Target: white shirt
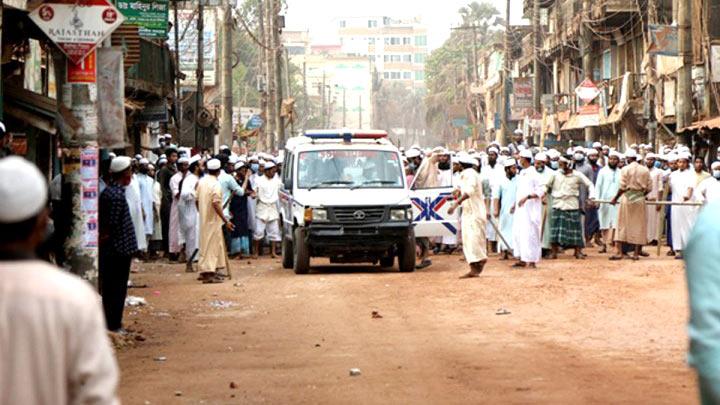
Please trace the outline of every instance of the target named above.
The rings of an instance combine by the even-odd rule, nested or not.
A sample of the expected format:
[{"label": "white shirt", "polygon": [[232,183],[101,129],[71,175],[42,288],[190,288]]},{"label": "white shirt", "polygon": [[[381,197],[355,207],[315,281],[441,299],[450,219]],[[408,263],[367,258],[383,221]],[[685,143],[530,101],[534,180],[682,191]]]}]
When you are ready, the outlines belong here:
[{"label": "white shirt", "polygon": [[105,328],[105,323],[98,294],[84,281],[43,262],[35,260],[19,261],[0,261],[0,404],[117,404],[118,367]]},{"label": "white shirt", "polygon": [[276,176],[271,179],[264,175],[262,176],[258,176],[256,180],[256,191],[258,200],[263,203],[268,204],[275,204],[279,199],[279,191],[281,187],[281,183],[280,178]]}]

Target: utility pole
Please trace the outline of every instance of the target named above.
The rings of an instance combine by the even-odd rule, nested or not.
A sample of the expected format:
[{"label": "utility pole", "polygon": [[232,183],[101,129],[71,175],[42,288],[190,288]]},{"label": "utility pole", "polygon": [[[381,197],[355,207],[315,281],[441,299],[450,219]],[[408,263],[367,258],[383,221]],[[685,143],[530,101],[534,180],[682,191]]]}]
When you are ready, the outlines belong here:
[{"label": "utility pole", "polygon": [[[540,72],[541,68],[540,63],[540,52],[539,52],[541,44],[540,37],[541,26],[540,25],[540,0],[533,0],[533,13],[532,17],[533,31],[533,49],[532,53],[533,57],[533,105],[534,113],[537,114],[541,112],[541,81]],[[536,143],[539,142],[539,133],[535,133],[534,138]]]},{"label": "utility pole", "polygon": [[174,32],[175,65],[175,91],[176,131],[176,141],[179,142],[182,138],[182,130],[183,110],[181,96],[182,98],[181,88],[180,71],[179,31],[178,0],[173,0],[174,20],[173,24]]},{"label": "utility pole", "polygon": [[275,140],[275,148],[279,149],[284,145],[285,137],[285,128],[284,119],[281,114],[283,99],[282,72],[282,68],[280,32],[282,28],[279,23],[281,22],[279,15],[280,7],[280,0],[271,0],[272,4],[272,17],[273,23],[272,44],[273,54],[275,87],[276,91],[275,114],[277,133]]},{"label": "utility pole", "polygon": [[323,129],[327,128],[327,124],[326,105],[325,88],[326,84],[326,74],[324,70],[323,71],[322,80],[320,92],[321,94],[321,106],[322,114],[321,118],[322,126]]},{"label": "utility pole", "polygon": [[303,95],[304,99],[303,102],[304,106],[303,111],[304,116],[302,121],[303,123],[303,130],[305,130],[307,119],[310,115],[308,98],[307,83],[307,64],[305,60],[303,60],[303,71],[302,75],[303,79]]},{"label": "utility pole", "polygon": [[690,30],[691,18],[691,8],[692,0],[678,0],[678,14],[677,18],[678,26],[678,54],[681,58],[683,63],[678,73],[676,112],[677,129],[685,128],[691,124],[692,120],[692,89],[691,85],[692,51],[692,35]]},{"label": "utility pole", "polygon": [[509,90],[511,77],[510,77],[512,66],[511,57],[510,14],[510,0],[506,0],[506,24],[504,36],[504,68],[502,74],[503,81],[502,84],[502,109],[500,114],[501,120],[501,128],[499,132],[496,136],[496,140],[502,144],[507,144],[510,138],[508,124]]},{"label": "utility pole", "polygon": [[[648,122],[648,141],[653,147],[655,151],[659,151],[659,145],[657,145],[657,123],[655,115],[655,88],[654,81],[649,81],[650,83],[647,90],[648,92],[648,107],[649,111]],[[656,0],[648,0],[648,24],[657,24],[658,20]],[[651,66],[655,66],[655,56],[651,54],[649,56]],[[646,43],[649,43],[649,30],[648,30]]]},{"label": "utility pole", "polygon": [[342,89],[342,98],[343,96],[342,107],[343,112],[342,115],[342,127],[344,128],[347,126],[346,121],[346,90],[344,86]]},{"label": "utility pole", "polygon": [[222,68],[223,72],[222,81],[222,122],[220,130],[220,144],[231,145],[233,138],[232,118],[233,112],[232,77],[232,33],[233,29],[232,24],[233,19],[232,14],[232,8],[229,0],[227,0],[224,9],[223,38],[222,36],[223,43]]},{"label": "utility pole", "polygon": [[[588,25],[583,21],[581,27],[580,40],[580,44],[582,59],[582,67],[584,78],[587,79],[592,80],[592,60],[591,56],[592,48],[592,33]],[[584,127],[584,136],[585,142],[590,142],[594,141],[594,127]],[[582,15],[584,19],[586,16],[590,16],[591,8],[590,0],[582,0]]]},{"label": "utility pole", "polygon": [[262,0],[265,4],[264,8],[265,16],[265,43],[268,48],[265,54],[266,58],[266,68],[265,73],[268,96],[267,121],[267,127],[266,142],[265,146],[266,150],[272,150],[274,147],[275,135],[277,130],[275,117],[276,109],[275,72],[274,39],[273,32],[274,28],[273,17],[273,0]]},{"label": "utility pole", "polygon": [[362,113],[362,95],[359,95],[358,97],[359,101],[358,106],[359,104],[359,125],[358,129],[362,129],[363,128]]},{"label": "utility pole", "polygon": [[202,144],[203,148],[205,145],[204,135],[201,141],[201,131],[197,121],[201,110],[204,108],[204,82],[204,13],[204,9],[203,0],[198,2],[197,31],[197,52],[196,89],[195,112],[194,120],[195,130],[195,147],[198,148]]},{"label": "utility pole", "polygon": [[[292,98],[290,81],[291,83],[291,77],[288,51],[286,47],[283,50],[285,66],[285,70],[286,74],[285,73],[286,81],[285,80],[286,87],[286,95],[288,98]],[[293,116],[289,117],[290,123],[290,137],[294,136],[295,128],[295,123],[293,118],[297,116],[295,113],[295,107],[293,104]]]},{"label": "utility pole", "polygon": [[[257,147],[259,148],[263,148],[267,146],[272,132],[271,131],[269,104],[268,79],[267,74],[267,55],[268,51],[265,47],[261,47],[258,70],[264,78],[262,85],[261,98],[261,110],[264,114],[264,121],[262,127],[262,138],[258,138]],[[258,35],[259,41],[263,44],[267,44],[267,40],[265,28],[265,13],[264,0],[258,1]]]},{"label": "utility pole", "polygon": [[[478,26],[474,25],[470,26],[467,26],[452,28],[452,30],[472,30],[472,57],[473,61],[472,72],[472,78],[475,85],[479,84],[478,63],[478,53],[477,32]],[[478,94],[475,100],[475,108],[474,112],[476,124],[473,129],[473,139],[478,139],[479,135],[478,126],[481,122],[482,118],[481,113],[481,105],[482,97]],[[472,92],[469,92],[468,99],[472,100],[473,98]]]}]

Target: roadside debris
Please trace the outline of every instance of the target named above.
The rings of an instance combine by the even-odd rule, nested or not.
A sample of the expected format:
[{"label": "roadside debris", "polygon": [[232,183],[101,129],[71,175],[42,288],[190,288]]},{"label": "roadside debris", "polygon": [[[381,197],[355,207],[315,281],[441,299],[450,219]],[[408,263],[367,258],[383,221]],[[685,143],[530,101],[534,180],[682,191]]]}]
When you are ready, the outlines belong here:
[{"label": "roadside debris", "polygon": [[147,305],[147,301],[143,297],[131,296],[127,296],[125,302],[125,306],[143,306]]},{"label": "roadside debris", "polygon": [[225,309],[236,306],[238,305],[235,302],[229,301],[218,300],[214,300],[209,302],[209,305],[214,308],[219,309]]},{"label": "roadside debris", "polygon": [[183,395],[182,391],[175,391],[174,395],[177,397],[179,397]]},{"label": "roadside debris", "polygon": [[495,314],[498,315],[507,315],[511,314],[511,312],[504,308],[501,308],[497,310]]},{"label": "roadside debris", "polygon": [[352,377],[359,376],[361,375],[361,370],[358,368],[351,368],[349,371],[349,375]]},{"label": "roadside debris", "polygon": [[229,387],[231,389],[237,389],[238,387],[238,385],[233,381],[234,382],[230,382]]},{"label": "roadside debris", "polygon": [[155,361],[159,362],[163,362],[167,360],[167,357],[163,356],[157,356],[159,357],[155,357],[154,360]]},{"label": "roadside debris", "polygon": [[377,311],[372,311],[371,315],[373,319],[379,319],[384,317]]}]

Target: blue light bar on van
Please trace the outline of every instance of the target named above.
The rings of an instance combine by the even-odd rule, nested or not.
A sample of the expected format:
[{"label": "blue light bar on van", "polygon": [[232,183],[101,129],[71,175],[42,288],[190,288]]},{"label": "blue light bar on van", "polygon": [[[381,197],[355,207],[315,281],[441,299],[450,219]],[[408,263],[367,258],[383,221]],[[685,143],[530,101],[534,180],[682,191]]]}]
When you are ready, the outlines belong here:
[{"label": "blue light bar on van", "polygon": [[305,132],[305,136],[314,139],[341,139],[346,142],[350,142],[354,139],[379,139],[387,137],[387,132],[376,130],[309,130]]}]

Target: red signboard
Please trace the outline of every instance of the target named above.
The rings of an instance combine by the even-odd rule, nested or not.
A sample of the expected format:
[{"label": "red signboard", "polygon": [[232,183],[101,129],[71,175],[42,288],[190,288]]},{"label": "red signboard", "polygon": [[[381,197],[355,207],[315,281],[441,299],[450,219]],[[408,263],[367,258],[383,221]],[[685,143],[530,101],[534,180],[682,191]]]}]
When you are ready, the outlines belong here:
[{"label": "red signboard", "polygon": [[599,89],[590,79],[586,79],[575,89],[575,93],[579,99],[586,103],[589,103],[599,95]]},{"label": "red signboard", "polygon": [[96,51],[94,50],[87,55],[84,60],[77,64],[68,59],[67,62],[67,83],[95,83],[97,78],[96,71]]}]

